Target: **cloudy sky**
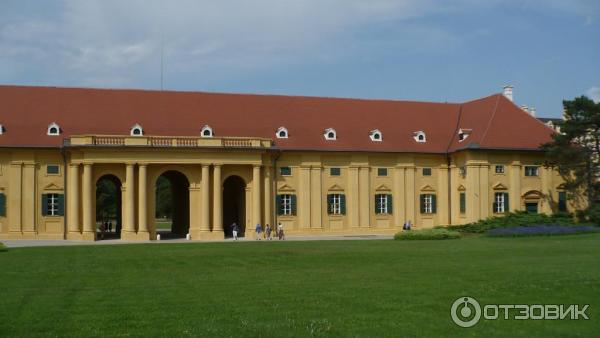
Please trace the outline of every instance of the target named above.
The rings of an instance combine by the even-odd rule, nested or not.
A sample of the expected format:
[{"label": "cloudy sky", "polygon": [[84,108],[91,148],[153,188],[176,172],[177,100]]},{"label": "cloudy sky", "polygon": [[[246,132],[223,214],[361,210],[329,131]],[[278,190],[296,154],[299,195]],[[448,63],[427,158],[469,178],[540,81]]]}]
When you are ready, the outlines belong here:
[{"label": "cloudy sky", "polygon": [[562,109],[561,101],[585,94],[600,101],[600,1],[594,0],[227,0],[55,0],[0,0],[0,84],[13,84],[161,89],[161,50],[164,57],[164,89],[178,90],[265,93],[300,95],[399,99],[458,102],[499,92],[504,84],[514,84],[516,103],[536,107],[540,116],[560,116]]}]

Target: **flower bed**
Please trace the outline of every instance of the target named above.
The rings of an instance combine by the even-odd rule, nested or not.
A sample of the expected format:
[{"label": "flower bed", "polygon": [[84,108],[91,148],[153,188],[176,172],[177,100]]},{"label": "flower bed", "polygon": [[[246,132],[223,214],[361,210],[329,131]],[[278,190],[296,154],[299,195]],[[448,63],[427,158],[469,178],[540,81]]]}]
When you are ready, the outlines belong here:
[{"label": "flower bed", "polygon": [[562,235],[597,232],[600,231],[600,228],[592,226],[571,226],[552,224],[540,224],[538,225],[519,226],[500,228],[495,228],[487,231],[487,236],[498,237],[508,237],[527,236],[550,235]]}]

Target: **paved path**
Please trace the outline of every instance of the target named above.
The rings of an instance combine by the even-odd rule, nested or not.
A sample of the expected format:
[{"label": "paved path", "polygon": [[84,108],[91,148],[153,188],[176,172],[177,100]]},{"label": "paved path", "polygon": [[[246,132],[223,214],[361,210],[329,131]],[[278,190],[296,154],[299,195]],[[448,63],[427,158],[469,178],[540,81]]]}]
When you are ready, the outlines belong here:
[{"label": "paved path", "polygon": [[[63,240],[0,240],[3,244],[10,248],[21,247],[54,246],[90,245],[111,245],[134,244],[161,244],[184,243],[194,243],[199,244],[204,243],[227,242],[235,243],[234,239],[227,239],[220,241],[199,241],[180,239],[170,239],[158,241],[124,241],[117,239],[111,239],[109,240],[102,240],[93,242],[87,241]],[[325,236],[287,236],[286,241],[309,241],[332,240],[384,240],[392,239],[394,235],[386,235],[373,234],[369,235],[347,235]],[[257,240],[240,238],[238,242],[253,242]],[[272,241],[278,241],[276,238]]]}]

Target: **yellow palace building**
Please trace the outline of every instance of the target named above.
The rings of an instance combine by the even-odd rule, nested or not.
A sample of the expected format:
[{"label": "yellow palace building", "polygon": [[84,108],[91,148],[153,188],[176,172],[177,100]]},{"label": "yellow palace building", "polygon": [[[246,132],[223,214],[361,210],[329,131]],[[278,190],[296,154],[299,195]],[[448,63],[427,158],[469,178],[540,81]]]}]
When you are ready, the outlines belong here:
[{"label": "yellow palace building", "polygon": [[510,86],[502,93],[462,103],[446,103],[186,92],[11,86],[0,86],[0,239],[97,239],[96,191],[99,180],[108,179],[118,187],[120,238],[127,240],[156,239],[156,182],[161,175],[171,183],[174,203],[172,232],[196,240],[222,239],[234,221],[251,235],[256,224],[283,224],[287,234],[359,234],[397,232],[408,219],[416,228],[465,223],[515,210],[548,213],[570,209],[558,174],[541,166],[543,155],[537,147],[550,139],[553,131],[513,103]]}]

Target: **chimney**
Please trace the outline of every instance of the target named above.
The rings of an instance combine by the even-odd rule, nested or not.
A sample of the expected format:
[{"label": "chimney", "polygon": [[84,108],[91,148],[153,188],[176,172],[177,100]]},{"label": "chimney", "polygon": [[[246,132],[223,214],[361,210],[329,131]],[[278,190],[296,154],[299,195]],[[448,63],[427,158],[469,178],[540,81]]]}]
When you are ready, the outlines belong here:
[{"label": "chimney", "polygon": [[511,101],[513,101],[513,86],[511,85],[505,85],[503,88],[503,95],[508,99]]},{"label": "chimney", "polygon": [[521,105],[521,109],[526,112],[529,113],[529,108],[525,105]]},{"label": "chimney", "polygon": [[534,117],[536,116],[536,109],[535,107],[531,107],[529,110],[530,115]]}]

